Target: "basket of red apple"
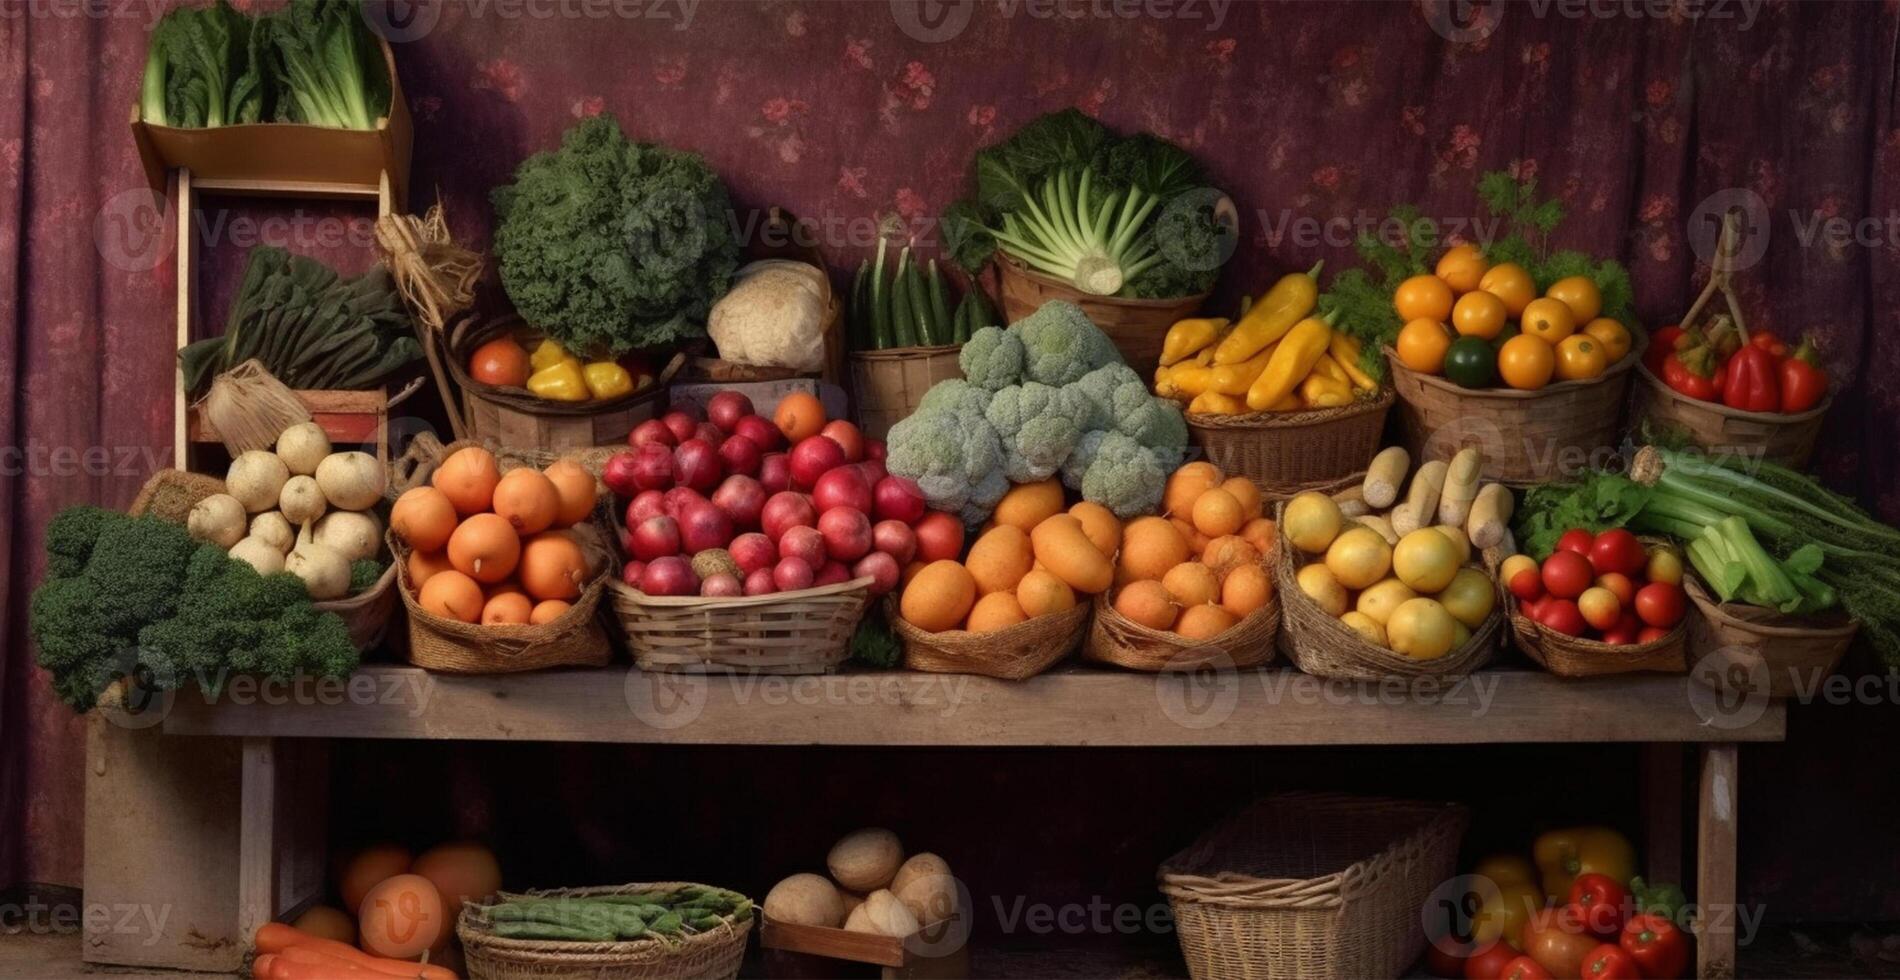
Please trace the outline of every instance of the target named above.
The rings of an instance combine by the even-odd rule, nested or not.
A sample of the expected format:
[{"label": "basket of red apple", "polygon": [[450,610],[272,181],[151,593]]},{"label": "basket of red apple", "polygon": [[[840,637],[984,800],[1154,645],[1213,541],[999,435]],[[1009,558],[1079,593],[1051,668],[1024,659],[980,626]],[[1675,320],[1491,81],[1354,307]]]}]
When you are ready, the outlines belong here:
[{"label": "basket of red apple", "polygon": [[1641,539],[1626,529],[1616,528],[1594,534],[1582,528],[1564,532],[1552,553],[1540,562],[1528,555],[1512,555],[1499,562],[1497,572],[1516,646],[1549,672],[1569,678],[1633,672],[1684,673],[1687,669],[1683,567],[1680,554],[1666,543]]},{"label": "basket of red apple", "polygon": [[849,656],[849,641],[870,600],[896,588],[903,568],[930,549],[939,520],[930,520],[917,484],[884,472],[882,442],[866,439],[851,421],[827,419],[819,399],[805,392],[790,393],[773,406],[758,406],[740,392],[722,391],[709,399],[703,415],[680,409],[634,428],[630,448],[607,460],[602,480],[619,498],[626,563],[611,592],[614,615],[639,668],[658,671],[800,674],[831,672]]}]

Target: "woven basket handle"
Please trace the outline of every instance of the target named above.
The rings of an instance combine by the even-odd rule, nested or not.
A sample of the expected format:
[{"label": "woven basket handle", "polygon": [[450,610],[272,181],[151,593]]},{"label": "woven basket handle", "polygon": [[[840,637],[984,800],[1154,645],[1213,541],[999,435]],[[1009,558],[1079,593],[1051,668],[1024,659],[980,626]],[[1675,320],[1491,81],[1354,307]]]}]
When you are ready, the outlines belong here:
[{"label": "woven basket handle", "polygon": [[1722,216],[1722,228],[1717,244],[1716,255],[1710,265],[1710,278],[1695,301],[1679,322],[1678,326],[1685,331],[1689,330],[1700,315],[1706,311],[1716,293],[1720,292],[1731,318],[1745,340],[1748,335],[1745,318],[1732,284],[1732,276],[1741,248],[1741,230],[1740,217],[1732,210]]},{"label": "woven basket handle", "polygon": [[442,459],[445,447],[433,432],[424,431],[416,435],[401,455],[389,463],[390,472],[388,483],[392,495],[398,495],[427,481]]}]

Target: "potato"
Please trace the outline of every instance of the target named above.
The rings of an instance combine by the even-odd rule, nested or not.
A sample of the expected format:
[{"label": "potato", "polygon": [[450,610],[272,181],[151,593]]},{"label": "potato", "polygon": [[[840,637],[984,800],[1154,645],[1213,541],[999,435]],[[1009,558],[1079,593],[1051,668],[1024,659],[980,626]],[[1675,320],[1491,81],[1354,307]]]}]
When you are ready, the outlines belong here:
[{"label": "potato", "polygon": [[932,875],[950,875],[951,871],[946,861],[936,854],[929,852],[919,852],[905,860],[894,876],[890,884],[890,890],[901,896],[906,886],[913,881]]},{"label": "potato", "polygon": [[827,856],[827,865],[834,880],[845,889],[866,894],[884,888],[892,881],[904,858],[901,842],[892,831],[882,828],[867,828],[853,832],[837,842]]},{"label": "potato", "polygon": [[764,902],[764,913],[775,921],[794,924],[837,928],[845,922],[844,904],[837,888],[823,876],[811,873],[798,873],[783,879],[770,890]]},{"label": "potato", "polygon": [[927,926],[954,916],[958,909],[959,901],[957,881],[947,873],[931,873],[910,879],[895,894],[920,925]]},{"label": "potato", "polygon": [[921,927],[918,917],[888,889],[880,889],[869,894],[862,908],[873,927],[882,935],[898,938],[907,937],[917,932]]}]

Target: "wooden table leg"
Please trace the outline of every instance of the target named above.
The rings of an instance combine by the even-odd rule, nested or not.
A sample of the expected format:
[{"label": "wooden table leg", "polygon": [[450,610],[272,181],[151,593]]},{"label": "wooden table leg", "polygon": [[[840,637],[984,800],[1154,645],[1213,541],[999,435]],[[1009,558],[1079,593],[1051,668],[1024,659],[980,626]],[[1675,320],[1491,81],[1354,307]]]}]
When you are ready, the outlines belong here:
[{"label": "wooden table leg", "polygon": [[1697,950],[1697,976],[1704,978],[1730,978],[1735,976],[1737,907],[1737,837],[1738,799],[1737,776],[1738,746],[1732,743],[1716,743],[1703,746],[1700,775],[1696,902],[1701,911]]},{"label": "wooden table leg", "polygon": [[1683,883],[1683,771],[1684,747],[1678,743],[1649,743],[1642,746],[1640,758],[1645,860],[1643,873],[1651,883]]}]

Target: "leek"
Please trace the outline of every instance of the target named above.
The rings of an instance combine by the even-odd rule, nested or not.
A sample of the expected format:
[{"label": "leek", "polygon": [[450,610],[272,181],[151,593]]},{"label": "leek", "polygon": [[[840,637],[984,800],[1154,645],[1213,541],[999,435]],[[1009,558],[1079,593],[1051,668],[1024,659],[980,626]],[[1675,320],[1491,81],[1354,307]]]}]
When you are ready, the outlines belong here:
[{"label": "leek", "polygon": [[988,229],[1005,252],[1038,272],[1067,281],[1080,290],[1095,295],[1114,295],[1123,291],[1127,284],[1162,260],[1151,242],[1138,243],[1140,229],[1161,199],[1136,187],[1102,197],[1095,193],[1093,167],[1057,170],[1036,191],[1023,193],[1021,213],[1004,213],[1001,228]]}]

